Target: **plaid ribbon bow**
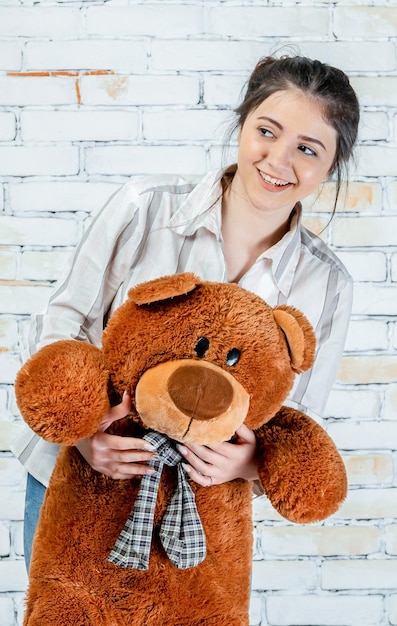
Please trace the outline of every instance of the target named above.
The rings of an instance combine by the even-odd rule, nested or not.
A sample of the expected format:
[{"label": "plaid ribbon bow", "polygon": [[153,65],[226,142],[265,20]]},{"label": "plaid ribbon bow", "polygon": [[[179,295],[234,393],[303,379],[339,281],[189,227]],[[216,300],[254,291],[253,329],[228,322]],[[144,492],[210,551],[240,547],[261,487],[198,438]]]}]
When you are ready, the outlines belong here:
[{"label": "plaid ribbon bow", "polygon": [[166,553],[173,564],[180,569],[185,569],[196,566],[203,561],[206,555],[206,543],[204,531],[197,511],[194,494],[187,480],[181,464],[182,457],[171,444],[171,440],[166,436],[157,432],[150,432],[143,437],[155,447],[157,453],[157,457],[147,463],[158,471],[153,474],[144,476],[132,511],[113,548],[107,560],[118,566],[146,571],[149,567],[149,562],[155,507],[162,471],[164,464],[171,466],[177,465],[178,477],[178,484],[164,515],[159,533],[160,539]]}]

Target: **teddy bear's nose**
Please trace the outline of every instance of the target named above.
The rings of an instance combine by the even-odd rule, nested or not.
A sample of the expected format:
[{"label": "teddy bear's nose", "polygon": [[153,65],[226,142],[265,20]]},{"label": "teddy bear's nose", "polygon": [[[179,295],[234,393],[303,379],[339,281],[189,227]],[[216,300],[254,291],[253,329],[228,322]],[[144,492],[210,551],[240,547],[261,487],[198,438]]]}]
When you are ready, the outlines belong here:
[{"label": "teddy bear's nose", "polygon": [[198,365],[196,366],[182,366],[175,370],[170,377],[168,383],[168,392],[176,407],[186,415],[197,420],[207,420],[222,414],[230,405],[233,399],[233,389],[230,383],[222,373]]}]

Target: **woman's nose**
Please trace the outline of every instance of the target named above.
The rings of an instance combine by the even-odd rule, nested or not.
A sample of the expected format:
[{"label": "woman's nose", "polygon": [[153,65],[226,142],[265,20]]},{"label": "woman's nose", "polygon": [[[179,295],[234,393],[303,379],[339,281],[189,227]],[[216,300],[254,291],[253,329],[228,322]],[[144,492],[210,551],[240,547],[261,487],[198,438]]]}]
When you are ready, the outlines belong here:
[{"label": "woman's nose", "polygon": [[289,169],[291,166],[292,156],[291,149],[285,141],[279,140],[273,142],[268,150],[267,159],[268,163],[276,170],[280,170],[281,171]]}]

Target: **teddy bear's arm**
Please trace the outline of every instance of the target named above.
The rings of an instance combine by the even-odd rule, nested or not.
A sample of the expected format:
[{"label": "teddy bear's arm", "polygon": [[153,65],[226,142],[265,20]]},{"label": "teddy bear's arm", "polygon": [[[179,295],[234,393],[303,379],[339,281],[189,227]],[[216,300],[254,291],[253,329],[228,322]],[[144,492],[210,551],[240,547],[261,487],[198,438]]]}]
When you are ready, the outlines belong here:
[{"label": "teddy bear's arm", "polygon": [[344,500],[347,490],[347,479],[344,463],[332,440],[322,427],[303,413],[288,407],[282,407],[273,419],[255,432],[258,442],[259,476],[263,489],[274,507],[283,517],[298,523],[310,523],[324,519],[335,512]]},{"label": "teddy bear's arm", "polygon": [[42,348],[28,360],[18,373],[15,384],[16,399],[23,418],[36,433],[51,442],[69,445],[73,445],[79,440],[90,436],[96,432],[103,416],[110,408],[108,393],[109,375],[100,349],[84,342],[72,340],[65,340],[52,343]]}]

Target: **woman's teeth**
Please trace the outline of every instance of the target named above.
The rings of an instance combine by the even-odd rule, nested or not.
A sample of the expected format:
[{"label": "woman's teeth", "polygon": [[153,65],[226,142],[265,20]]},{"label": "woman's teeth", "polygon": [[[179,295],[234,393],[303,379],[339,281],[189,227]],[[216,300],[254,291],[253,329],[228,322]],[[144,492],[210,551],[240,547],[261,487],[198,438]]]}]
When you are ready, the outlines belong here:
[{"label": "woman's teeth", "polygon": [[259,171],[261,178],[266,182],[276,186],[285,186],[291,184],[288,182],[286,182],[279,179],[275,179],[266,174],[265,174],[260,171]]}]

